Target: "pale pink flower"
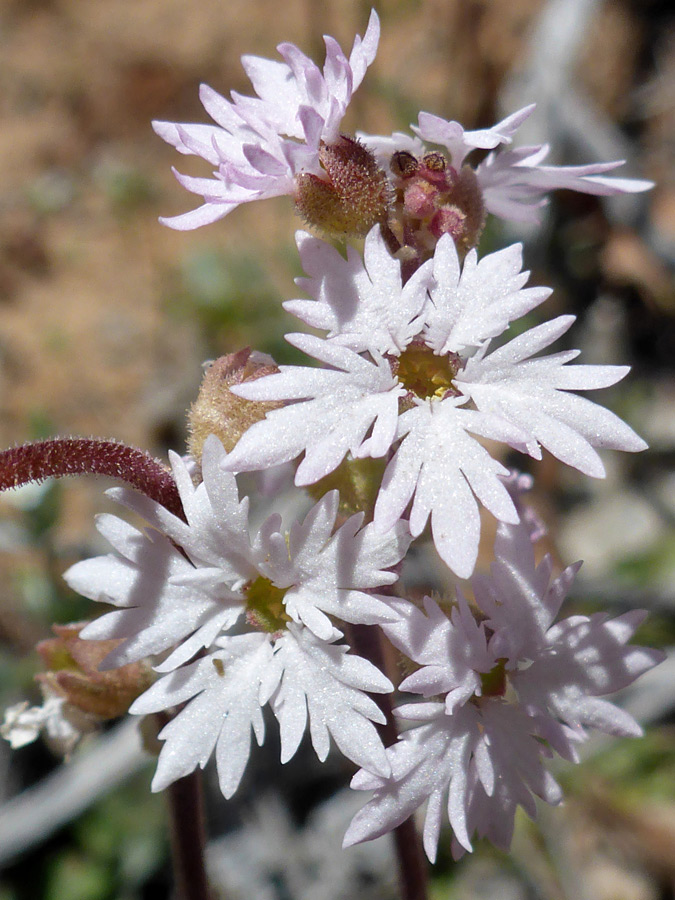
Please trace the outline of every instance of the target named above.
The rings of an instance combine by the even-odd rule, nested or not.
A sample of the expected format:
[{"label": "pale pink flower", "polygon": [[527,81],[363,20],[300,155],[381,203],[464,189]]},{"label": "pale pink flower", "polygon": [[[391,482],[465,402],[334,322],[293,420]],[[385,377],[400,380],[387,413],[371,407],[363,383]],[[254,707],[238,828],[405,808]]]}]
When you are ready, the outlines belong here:
[{"label": "pale pink flower", "polygon": [[475,147],[483,147],[493,151],[476,167],[476,175],[487,211],[504,219],[520,222],[540,222],[539,209],[546,204],[546,195],[552,190],[561,188],[602,196],[646,191],[653,186],[652,182],[638,179],[607,177],[606,173],[620,167],[624,161],[591,164],[580,166],[548,166],[542,164],[549,151],[548,144],[505,150],[498,144],[510,143],[516,130],[535,109],[534,103],[515,113],[484,133],[494,138],[492,145],[486,140],[480,145],[470,138],[476,132],[463,132],[457,122],[448,122],[427,113],[420,113],[418,127],[414,129],[422,140],[445,147],[449,152],[451,165],[456,168],[462,165],[467,154]]},{"label": "pale pink flower", "polygon": [[424,142],[441,145],[448,151],[450,164],[457,169],[462,165],[466,157],[475,149],[493,149],[504,143],[511,143],[512,136],[520,125],[531,113],[535,107],[533,104],[511,115],[491,128],[468,131],[458,122],[446,120],[427,112],[419,113],[419,126],[413,126],[415,137],[397,131],[390,136],[361,134],[361,138],[374,152],[383,169],[388,170],[391,157],[395,151],[405,151],[417,157],[422,156],[428,149]]},{"label": "pale pink flower", "polygon": [[598,196],[611,196],[619,194],[645,192],[653,187],[653,182],[642,179],[609,176],[605,174],[624,165],[625,160],[572,166],[543,165],[544,161],[549,152],[549,145],[535,145],[490,153],[477,167],[476,173],[487,211],[505,220],[538,224],[541,219],[540,211],[547,203],[547,194],[556,189],[565,189]]},{"label": "pale pink flower", "polygon": [[436,146],[445,149],[451,168],[459,171],[472,151],[478,149],[492,151],[474,169],[486,211],[505,220],[536,223],[540,221],[540,210],[547,202],[546,194],[555,189],[566,189],[602,196],[645,191],[654,186],[652,182],[640,179],[612,177],[605,174],[623,165],[623,161],[572,166],[545,165],[544,161],[550,150],[548,144],[505,149],[504,145],[511,144],[516,131],[535,109],[534,103],[512,114],[491,128],[467,132],[457,121],[449,121],[427,112],[420,112],[417,126],[413,126],[414,137],[400,133],[387,136],[361,135],[362,139],[375,153],[382,168],[388,171],[391,158],[395,151],[406,151],[419,159]]},{"label": "pale pink flower", "polygon": [[356,37],[348,60],[333,37],[325,36],[326,56],[323,72],[293,44],[284,43],[277,46],[284,63],[253,56],[243,56],[242,63],[257,96],[246,97],[233,92],[231,102],[204,84],[200,90],[200,100],[216,125],[153,122],[156,133],[183,154],[200,156],[214,167],[213,178],[195,177],[175,173],[180,183],[190,191],[204,197],[204,204],[193,211],[160,221],[178,230],[189,230],[218,220],[242,203],[282,195],[295,195],[295,177],[302,172],[323,177],[318,155],[321,144],[334,142],[339,135],[340,124],[353,94],[360,84],[376,53],[379,36],[379,19],[373,10],[364,38]]}]

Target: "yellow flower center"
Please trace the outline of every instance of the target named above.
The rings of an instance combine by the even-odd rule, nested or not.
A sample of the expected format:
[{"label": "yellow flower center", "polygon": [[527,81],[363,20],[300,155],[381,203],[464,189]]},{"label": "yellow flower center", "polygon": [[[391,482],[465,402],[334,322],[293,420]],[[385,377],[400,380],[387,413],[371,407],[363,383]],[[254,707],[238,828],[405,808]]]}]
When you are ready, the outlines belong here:
[{"label": "yellow flower center", "polygon": [[454,354],[442,356],[435,355],[428,346],[412,344],[398,357],[398,366],[396,374],[399,381],[409,392],[422,399],[428,399],[433,397],[442,398],[449,392],[456,392],[453,381],[460,366],[460,359]]},{"label": "yellow flower center", "polygon": [[283,600],[286,590],[276,586],[267,578],[261,576],[244,586],[243,591],[246,598],[246,609],[249,622],[256,627],[269,633],[275,633],[284,630],[291,618],[286,614]]}]

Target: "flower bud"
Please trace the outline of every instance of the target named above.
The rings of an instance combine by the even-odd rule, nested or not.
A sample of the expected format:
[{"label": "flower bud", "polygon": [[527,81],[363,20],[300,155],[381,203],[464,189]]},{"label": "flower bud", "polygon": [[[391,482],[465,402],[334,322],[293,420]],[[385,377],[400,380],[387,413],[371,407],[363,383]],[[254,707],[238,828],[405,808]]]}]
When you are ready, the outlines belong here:
[{"label": "flower bud", "polygon": [[466,221],[466,216],[457,206],[451,205],[447,205],[436,211],[429,224],[429,230],[434,237],[439,238],[444,234],[450,234],[456,243],[463,241],[464,237]]},{"label": "flower bud", "polygon": [[132,702],[149,687],[153,679],[151,669],[141,661],[116,668],[99,671],[99,666],[114,648],[119,645],[120,640],[81,640],[79,634],[87,623],[81,622],[61,626],[57,625],[51,627],[57,637],[40,642],[36,647],[48,671],[37,675],[36,679],[47,694],[63,698],[66,704],[97,720],[107,720],[126,714]]},{"label": "flower bud", "polygon": [[471,167],[465,166],[458,173],[450,193],[448,206],[462,213],[463,218],[460,232],[452,235],[459,250],[466,252],[477,245],[485,225],[486,213],[481,190],[475,172]]},{"label": "flower bud", "polygon": [[446,188],[448,181],[448,176],[445,172],[450,173],[450,179],[454,175],[455,171],[452,167],[449,167],[447,161],[441,152],[432,152],[425,155],[422,160],[422,169],[426,178],[431,182],[436,184],[441,188]]},{"label": "flower bud", "polygon": [[426,217],[433,216],[436,210],[435,199],[436,192],[431,184],[420,179],[414,179],[410,185],[405,189],[404,196],[404,209],[411,217],[422,219]]},{"label": "flower bud", "polygon": [[265,417],[266,412],[281,406],[282,402],[258,402],[246,400],[231,393],[230,387],[277,372],[278,368],[269,356],[245,348],[215,360],[206,370],[197,399],[192,405],[188,414],[188,451],[196,461],[200,462],[204,442],[210,434],[215,434],[229,453],[243,434],[251,425]]},{"label": "flower bud", "polygon": [[296,179],[296,208],[308,224],[333,237],[365,236],[375,224],[385,219],[390,204],[390,190],[385,173],[379,167],[373,154],[357,139],[340,135],[332,145],[323,144],[318,155],[326,175],[325,179],[309,173],[300,174]]}]

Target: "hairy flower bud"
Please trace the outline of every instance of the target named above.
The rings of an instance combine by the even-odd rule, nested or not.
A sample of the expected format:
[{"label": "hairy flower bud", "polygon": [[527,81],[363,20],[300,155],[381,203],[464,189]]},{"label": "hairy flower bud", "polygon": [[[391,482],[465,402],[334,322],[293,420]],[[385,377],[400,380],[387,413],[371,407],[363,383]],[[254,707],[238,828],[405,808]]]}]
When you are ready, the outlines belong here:
[{"label": "hairy flower bud", "polygon": [[250,348],[246,348],[215,360],[206,370],[197,399],[192,405],[188,414],[188,426],[189,430],[188,449],[194,459],[200,462],[204,442],[210,434],[215,434],[229,453],[243,434],[251,425],[265,417],[265,413],[284,404],[277,402],[261,402],[249,401],[237,396],[230,391],[230,387],[279,371],[272,359],[260,353],[252,352]]},{"label": "hairy flower bud", "polygon": [[325,180],[309,172],[296,176],[296,208],[308,224],[333,237],[365,236],[372,227],[385,219],[389,207],[390,191],[385,173],[378,165],[372,153],[359,140],[341,134],[334,143],[322,145],[319,155],[320,162],[326,174]]}]

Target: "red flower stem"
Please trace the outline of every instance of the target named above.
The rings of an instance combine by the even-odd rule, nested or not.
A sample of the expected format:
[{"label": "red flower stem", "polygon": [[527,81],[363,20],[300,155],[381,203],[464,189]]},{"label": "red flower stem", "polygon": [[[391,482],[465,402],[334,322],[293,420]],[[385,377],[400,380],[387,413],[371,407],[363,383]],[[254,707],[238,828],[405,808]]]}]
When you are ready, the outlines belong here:
[{"label": "red flower stem", "polygon": [[401,249],[401,245],[398,239],[386,221],[382,221],[380,225],[381,234],[388,249],[392,256],[396,256],[396,253]]},{"label": "red flower stem", "polygon": [[49,477],[61,477],[82,474],[96,474],[109,476],[123,481],[157,502],[178,517],[185,518],[178,490],[171,474],[159,461],[142,451],[114,441],[84,438],[57,438],[49,440],[26,444],[0,452],[0,490],[17,487],[30,482],[40,482]]},{"label": "red flower stem", "polygon": [[166,790],[169,812],[174,882],[176,900],[214,900],[209,888],[205,867],[205,834],[203,801],[200,769],[191,774],[175,781]]},{"label": "red flower stem", "polygon": [[[419,834],[418,835],[412,816],[394,829],[394,839],[398,863],[401,892],[401,900],[428,900],[427,885],[427,864]],[[373,626],[351,625],[348,629],[351,645],[357,653],[371,661],[381,672],[386,673],[386,664],[380,630]],[[386,717],[386,724],[377,727],[386,746],[392,746],[398,740],[398,734],[393,713],[390,694],[374,694],[373,697]]]}]

